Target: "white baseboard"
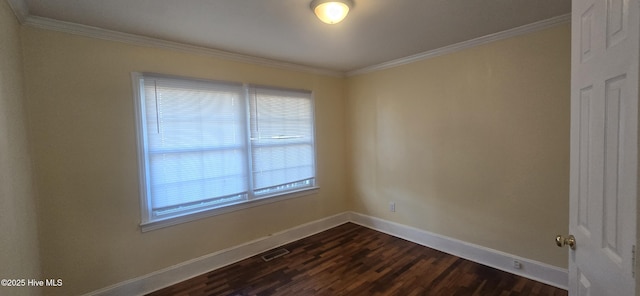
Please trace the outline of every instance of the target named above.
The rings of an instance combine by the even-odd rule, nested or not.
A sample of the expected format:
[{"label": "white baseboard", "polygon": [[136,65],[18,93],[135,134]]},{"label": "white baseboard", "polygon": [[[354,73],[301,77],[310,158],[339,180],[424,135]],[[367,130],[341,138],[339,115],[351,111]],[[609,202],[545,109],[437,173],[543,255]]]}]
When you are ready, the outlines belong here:
[{"label": "white baseboard", "polygon": [[[568,271],[548,264],[525,258],[477,245],[433,233],[401,224],[353,212],[351,212],[349,220],[354,223],[385,233],[434,249],[497,269],[557,287],[566,290],[568,289]],[[521,264],[522,269],[515,269],[513,266],[513,260],[518,260]]]},{"label": "white baseboard", "polygon": [[183,281],[196,276],[228,265],[259,254],[269,250],[349,222],[350,212],[345,212],[308,223],[286,230],[237,246],[209,254],[139,277],[116,284],[84,295],[85,296],[109,296],[132,295],[143,295]]},{"label": "white baseboard", "polygon": [[[501,270],[567,290],[568,276],[567,270],[546,264],[462,241],[439,235],[401,224],[353,212],[344,212],[339,214],[311,222],[286,230],[237,246],[209,254],[139,277],[116,284],[84,295],[91,296],[143,295],[183,281],[201,274],[226,266],[269,250],[332,228],[345,223],[351,222],[453,255]],[[514,258],[522,263],[522,269],[516,269],[512,267]]]}]

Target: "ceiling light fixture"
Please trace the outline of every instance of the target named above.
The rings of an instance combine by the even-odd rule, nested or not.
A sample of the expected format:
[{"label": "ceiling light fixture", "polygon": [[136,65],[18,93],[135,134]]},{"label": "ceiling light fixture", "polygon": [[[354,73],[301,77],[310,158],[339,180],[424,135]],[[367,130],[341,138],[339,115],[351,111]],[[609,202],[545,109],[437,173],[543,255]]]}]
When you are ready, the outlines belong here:
[{"label": "ceiling light fixture", "polygon": [[347,15],[349,11],[353,6],[353,0],[314,0],[310,3],[311,8],[319,19],[325,23],[330,24],[334,24],[338,23],[344,19]]}]

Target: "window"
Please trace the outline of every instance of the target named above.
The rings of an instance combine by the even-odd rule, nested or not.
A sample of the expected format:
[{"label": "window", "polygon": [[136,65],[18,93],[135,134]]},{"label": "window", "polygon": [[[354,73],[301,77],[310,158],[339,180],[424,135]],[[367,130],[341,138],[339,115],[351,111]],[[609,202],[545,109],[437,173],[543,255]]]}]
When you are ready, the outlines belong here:
[{"label": "window", "polygon": [[310,91],[289,90],[233,83],[219,82],[134,73],[134,83],[136,89],[142,206],[142,227],[144,231],[188,221],[202,217],[290,197],[316,188],[313,101]]}]

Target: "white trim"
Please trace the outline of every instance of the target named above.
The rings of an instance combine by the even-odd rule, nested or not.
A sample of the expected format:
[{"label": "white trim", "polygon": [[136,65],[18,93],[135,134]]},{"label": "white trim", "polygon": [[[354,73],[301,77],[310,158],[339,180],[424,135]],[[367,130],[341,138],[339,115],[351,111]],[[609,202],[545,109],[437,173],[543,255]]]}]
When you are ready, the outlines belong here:
[{"label": "white trim", "polygon": [[[350,215],[350,221],[357,224],[413,242],[428,247],[462,258],[500,270],[554,286],[566,290],[568,289],[568,270],[533,260],[521,257],[496,250],[451,238],[401,224],[378,218],[352,212]],[[521,270],[513,268],[513,260],[518,260],[522,266]]]},{"label": "white trim", "polygon": [[[218,208],[203,210],[203,211],[191,213],[180,216],[171,217],[163,220],[158,220],[140,223],[141,232],[146,232],[167,227],[197,220],[218,215],[224,214],[237,211],[268,204],[305,196],[318,193],[320,189],[317,187],[310,187],[274,196],[266,196]],[[148,216],[148,210],[146,214],[142,214]],[[145,197],[140,199],[148,199]],[[145,183],[140,184],[146,184],[146,180]]]},{"label": "white trim", "polygon": [[14,13],[16,17],[21,24],[24,23],[29,13],[28,7],[25,1],[26,0],[7,0],[7,3]]},{"label": "white trim", "polygon": [[125,33],[74,23],[30,15],[25,15],[23,19],[22,23],[32,27],[67,33],[82,36],[137,45],[146,46],[208,56],[217,58],[283,69],[339,77],[344,77],[344,73],[342,72],[300,65],[293,63],[279,61],[220,50],[170,41],[133,34]]},{"label": "white trim", "polygon": [[143,117],[144,104],[145,100],[142,96],[144,92],[141,91],[142,86],[140,81],[144,78],[143,73],[136,72],[132,72],[131,77],[136,124],[136,131],[138,162],[139,192],[140,196],[141,216],[142,221],[149,221],[147,192],[149,192],[148,183],[146,179],[149,174],[148,169],[148,157],[145,151],[147,151],[147,133],[146,122]]},{"label": "white trim", "polygon": [[[494,268],[567,290],[568,271],[551,265],[462,241],[390,221],[353,212],[344,212],[314,221],[220,251],[209,254],[145,275],[109,286],[83,295],[84,296],[141,295],[167,287],[204,273],[229,265],[272,249],[332,228],[345,223],[350,222],[366,227],[459,257],[464,258]],[[522,269],[514,269],[512,266],[514,258],[522,264]]]},{"label": "white trim", "polygon": [[357,70],[345,72],[346,76],[354,76],[399,66],[427,59],[459,51],[492,42],[517,36],[535,32],[562,24],[569,23],[571,19],[571,14],[569,13],[518,27],[469,40],[446,46],[432,50],[401,58],[366,67]]},{"label": "white trim", "polygon": [[158,271],[85,294],[83,296],[143,295],[188,279],[193,277],[251,257],[269,250],[312,235],[332,228],[345,223],[349,221],[349,212],[344,212],[339,214],[311,222],[240,245],[199,257]]}]

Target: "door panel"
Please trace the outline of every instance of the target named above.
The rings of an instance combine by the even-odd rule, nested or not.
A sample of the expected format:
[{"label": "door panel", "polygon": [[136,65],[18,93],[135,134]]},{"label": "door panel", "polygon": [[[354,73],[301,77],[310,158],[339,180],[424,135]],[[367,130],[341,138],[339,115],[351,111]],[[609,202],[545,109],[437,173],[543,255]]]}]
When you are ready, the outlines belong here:
[{"label": "door panel", "polygon": [[639,24],[638,19],[639,9],[637,0],[574,0],[572,4],[572,75],[571,98],[571,137],[570,232],[575,236],[577,245],[575,250],[570,250],[569,287],[571,295],[635,295],[635,280],[633,276],[633,251],[636,240],[637,160],[638,152],[637,148],[638,82]]}]

